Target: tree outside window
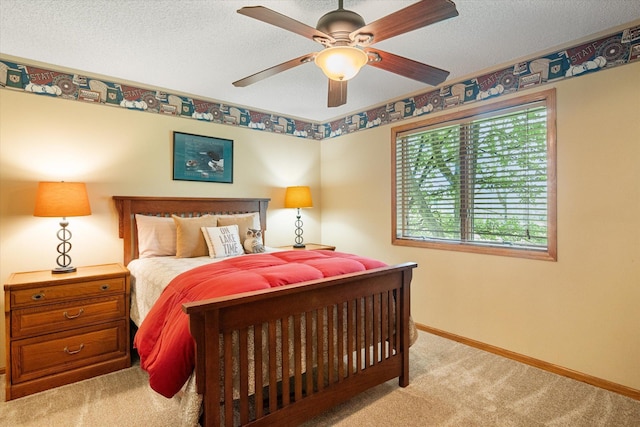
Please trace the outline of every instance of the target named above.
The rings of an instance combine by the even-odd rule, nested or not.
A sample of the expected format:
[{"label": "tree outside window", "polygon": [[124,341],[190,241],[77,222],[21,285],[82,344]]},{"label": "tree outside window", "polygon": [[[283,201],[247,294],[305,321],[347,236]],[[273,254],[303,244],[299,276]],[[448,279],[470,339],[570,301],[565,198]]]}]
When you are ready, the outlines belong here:
[{"label": "tree outside window", "polygon": [[416,246],[552,260],[556,260],[555,179],[555,90],[550,90],[483,107],[463,111],[393,129],[393,231],[392,242],[397,245]]}]

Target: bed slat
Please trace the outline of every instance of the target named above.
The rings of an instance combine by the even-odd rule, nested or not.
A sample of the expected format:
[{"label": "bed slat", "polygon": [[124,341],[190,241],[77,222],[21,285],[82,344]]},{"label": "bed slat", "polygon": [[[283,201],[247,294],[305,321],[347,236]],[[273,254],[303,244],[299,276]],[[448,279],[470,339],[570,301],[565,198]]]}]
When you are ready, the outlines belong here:
[{"label": "bed slat", "polygon": [[327,366],[328,370],[327,377],[327,382],[329,386],[333,383],[336,376],[335,367],[336,365],[334,360],[335,356],[334,326],[335,306],[327,307],[327,347]]},{"label": "bed slat", "polygon": [[340,383],[346,375],[343,361],[344,359],[345,351],[344,344],[345,340],[344,325],[344,318],[347,308],[344,302],[337,305],[337,326],[336,333],[338,334],[337,339],[338,350],[337,351],[338,377],[338,382]]},{"label": "bed slat", "polygon": [[[240,386],[240,396],[249,396],[248,377],[249,377],[248,346],[248,341],[249,337],[248,328],[241,328],[239,335],[239,364]],[[249,404],[248,399],[240,399],[239,405],[240,417],[240,424],[246,424],[249,422]]]},{"label": "bed slat", "polygon": [[277,353],[277,345],[276,347],[277,337],[276,331],[277,329],[277,325],[275,320],[268,322],[269,341],[268,342],[269,368],[269,411],[273,412],[277,410],[277,395],[278,369],[276,353]]},{"label": "bed slat", "polygon": [[313,376],[309,369],[310,366],[313,366],[313,334],[312,336],[313,328],[313,320],[311,312],[305,312],[305,330],[306,334],[305,347],[306,351],[305,355],[306,375],[306,383],[304,396],[308,396],[313,394]]},{"label": "bed slat", "polygon": [[[233,356],[232,335],[232,331],[223,333],[224,341],[223,347],[224,355],[224,402],[233,402]],[[233,405],[225,405],[225,409],[224,413],[225,419],[225,425],[229,427],[233,426]]]},{"label": "bed slat", "polygon": [[295,395],[294,400],[299,402],[302,398],[302,339],[301,324],[302,318],[301,314],[297,313],[294,316],[294,344],[295,366],[294,383]]},{"label": "bed slat", "polygon": [[[260,419],[264,414],[263,385],[262,358],[262,324],[254,325],[254,342],[255,378],[255,408],[256,417]],[[240,399],[249,399],[249,396],[241,396]],[[225,402],[225,405],[232,406],[231,402]]]},{"label": "bed slat", "polygon": [[[283,356],[282,359],[282,378],[288,378],[290,371],[290,357],[286,357],[289,347],[289,318],[287,317],[281,319],[281,325],[282,343],[280,351]],[[282,380],[282,406],[285,407],[289,405],[290,401],[290,380]]]}]

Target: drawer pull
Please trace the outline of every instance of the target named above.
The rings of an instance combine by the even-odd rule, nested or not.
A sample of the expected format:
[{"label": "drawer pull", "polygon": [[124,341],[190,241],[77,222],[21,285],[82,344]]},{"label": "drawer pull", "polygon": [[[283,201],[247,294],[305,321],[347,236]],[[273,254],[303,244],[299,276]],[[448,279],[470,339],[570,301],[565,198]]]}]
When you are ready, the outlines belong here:
[{"label": "drawer pull", "polygon": [[84,347],[84,345],[83,342],[77,350],[69,350],[69,348],[67,347],[64,348],[64,352],[70,355],[73,355],[79,353]]},{"label": "drawer pull", "polygon": [[100,289],[103,291],[109,290],[110,286],[109,284],[104,284],[100,286]]},{"label": "drawer pull", "polygon": [[84,309],[82,308],[81,307],[76,315],[69,315],[67,311],[66,310],[63,314],[66,319],[73,319],[77,318],[82,314],[84,313]]},{"label": "drawer pull", "polygon": [[44,299],[45,295],[44,292],[42,292],[32,295],[32,300],[37,301]]}]

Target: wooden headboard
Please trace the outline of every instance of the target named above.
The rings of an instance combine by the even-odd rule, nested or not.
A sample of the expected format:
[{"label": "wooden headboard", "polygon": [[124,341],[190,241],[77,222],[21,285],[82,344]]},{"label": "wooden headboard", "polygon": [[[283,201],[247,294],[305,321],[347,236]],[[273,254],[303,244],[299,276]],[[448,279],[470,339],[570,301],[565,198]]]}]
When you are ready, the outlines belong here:
[{"label": "wooden headboard", "polygon": [[125,267],[132,260],[138,258],[138,248],[137,229],[135,221],[135,214],[139,214],[168,217],[172,215],[187,217],[195,217],[207,214],[229,214],[259,212],[261,226],[262,230],[266,230],[266,214],[269,198],[204,198],[182,197],[149,197],[127,196],[113,196],[119,219],[119,237],[123,238],[124,250],[124,263]]}]

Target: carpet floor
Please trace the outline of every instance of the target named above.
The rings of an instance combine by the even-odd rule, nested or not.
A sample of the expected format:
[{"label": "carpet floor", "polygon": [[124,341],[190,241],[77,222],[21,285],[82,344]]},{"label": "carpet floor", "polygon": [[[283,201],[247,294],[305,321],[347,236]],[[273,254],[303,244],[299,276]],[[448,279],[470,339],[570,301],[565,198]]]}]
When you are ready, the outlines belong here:
[{"label": "carpet floor", "polygon": [[[303,427],[338,426],[376,426],[473,427],[477,426],[532,427],[542,426],[611,427],[640,427],[640,401],[635,400],[424,332],[419,332],[419,338],[410,351],[410,386],[399,388],[396,379],[369,390],[306,423]],[[67,427],[102,426],[117,427],[180,426],[177,399],[167,399],[150,390],[144,372],[135,364],[130,368],[4,403],[4,375],[0,376],[0,426],[46,426]]]}]

